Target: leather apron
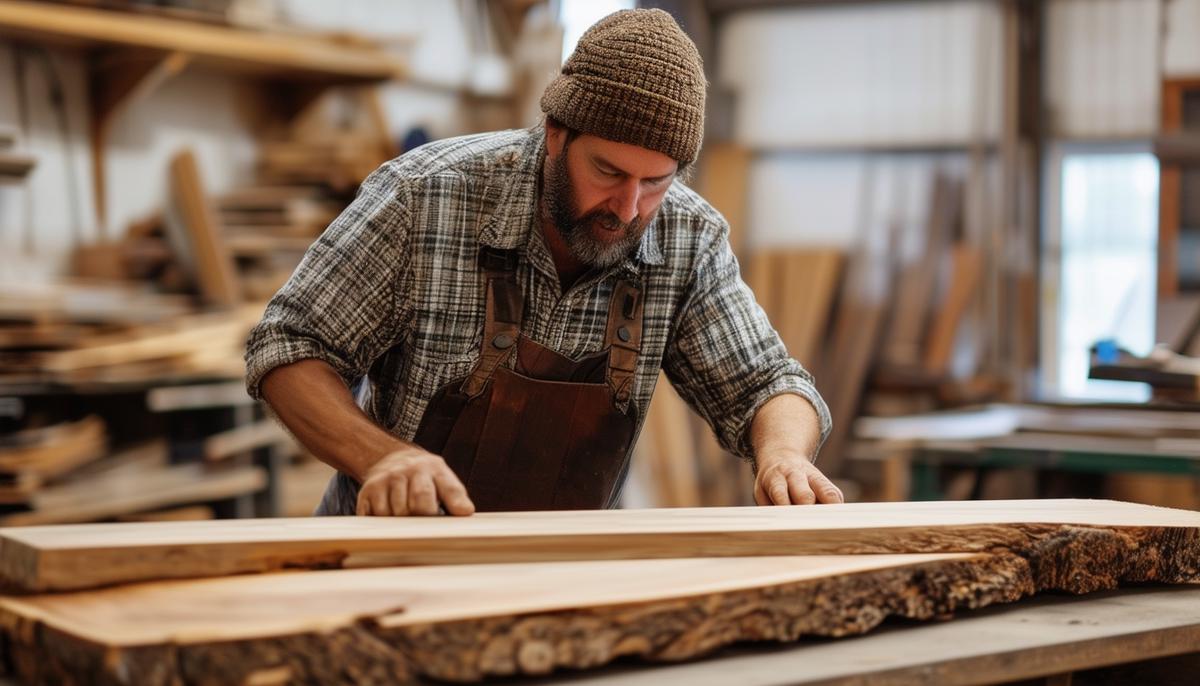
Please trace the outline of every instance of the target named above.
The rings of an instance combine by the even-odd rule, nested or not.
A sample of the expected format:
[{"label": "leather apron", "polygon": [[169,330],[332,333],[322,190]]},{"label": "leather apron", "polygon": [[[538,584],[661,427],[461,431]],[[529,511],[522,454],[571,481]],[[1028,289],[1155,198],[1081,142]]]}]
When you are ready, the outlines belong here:
[{"label": "leather apron", "polygon": [[[620,280],[614,288],[607,319],[605,349],[594,355],[574,361],[521,335],[524,296],[516,277],[517,251],[482,248],[479,263],[486,276],[486,312],[479,362],[469,375],[446,384],[431,399],[413,441],[430,452],[441,455],[465,486],[478,511],[594,509],[614,506],[624,478],[638,423],[629,401],[641,346],[643,304],[639,287],[630,281]],[[514,356],[511,369],[504,365]]]},{"label": "leather apron", "polygon": [[[604,350],[575,361],[520,335],[524,296],[516,277],[517,252],[484,247],[479,254],[480,267],[486,277],[486,309],[480,359],[470,374],[440,387],[427,406],[413,442],[443,457],[464,484],[478,511],[581,509],[607,508],[616,505],[639,423],[629,402],[641,346],[643,306],[640,288],[630,281],[619,281],[614,288],[608,312]],[[332,478],[315,515],[354,515],[359,484],[340,471]],[[515,355],[511,369],[503,364]]]}]

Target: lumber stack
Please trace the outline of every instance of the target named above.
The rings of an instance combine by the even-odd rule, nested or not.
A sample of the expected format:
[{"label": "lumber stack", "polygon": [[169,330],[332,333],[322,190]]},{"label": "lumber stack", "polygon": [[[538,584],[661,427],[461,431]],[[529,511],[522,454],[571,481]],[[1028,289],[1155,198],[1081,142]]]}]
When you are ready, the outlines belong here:
[{"label": "lumber stack", "polygon": [[31,684],[70,682],[85,673],[95,683],[414,683],[426,677],[467,683],[497,675],[542,674],[561,668],[593,668],[625,655],[657,660],[693,659],[737,640],[791,641],[803,636],[846,636],[868,631],[889,617],[925,619],[1021,598],[1046,589],[1085,593],[1129,583],[1188,583],[1200,579],[1200,513],[1106,501],[1012,501],[1006,502],[865,504],[814,507],[479,514],[468,518],[337,518],[143,523],[24,528],[0,531],[0,575],[13,592],[0,598],[0,630],[5,632],[18,676]]},{"label": "lumber stack", "polygon": [[6,435],[0,435],[0,503],[7,505],[27,504],[35,494],[51,483],[101,456],[106,450],[104,423],[97,417],[88,417],[81,420],[25,430]]},{"label": "lumber stack", "polygon": [[[104,308],[87,306],[103,300],[104,290],[92,289],[79,294],[80,315],[66,309],[57,318],[44,303],[26,303],[22,312],[13,306],[3,313],[8,323],[0,325],[0,380],[9,383],[120,383],[211,376],[239,379],[244,373],[242,358],[245,338],[253,324],[261,317],[262,305],[246,305],[230,312],[198,313],[169,305],[172,301],[145,295],[134,296],[113,307],[111,318],[104,317]],[[160,320],[147,320],[154,313],[138,309],[139,303],[163,304]],[[112,290],[107,293],[115,296],[123,291]],[[0,299],[0,310],[5,309],[4,299]]]}]

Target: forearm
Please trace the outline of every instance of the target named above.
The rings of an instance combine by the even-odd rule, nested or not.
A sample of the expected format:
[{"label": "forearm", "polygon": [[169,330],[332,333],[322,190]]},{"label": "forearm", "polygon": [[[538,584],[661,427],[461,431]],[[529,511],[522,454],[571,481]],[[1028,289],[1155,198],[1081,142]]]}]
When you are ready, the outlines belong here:
[{"label": "forearm", "polygon": [[790,393],[775,396],[761,406],[752,420],[750,440],[756,461],[755,501],[761,505],[778,505],[822,503],[839,503],[845,501],[842,492],[813,463],[821,442],[821,425],[820,416],[811,403],[803,397]]},{"label": "forearm", "polygon": [[773,397],[761,406],[755,414],[750,427],[750,440],[758,470],[764,469],[770,463],[799,456],[811,462],[815,460],[821,438],[821,429],[819,416],[811,403],[801,396],[791,393],[785,393]]},{"label": "forearm", "polygon": [[413,446],[382,429],[358,407],[345,383],[329,364],[314,358],[275,368],[265,376],[261,384],[262,395],[279,419],[307,450],[322,461],[362,482],[371,466],[388,454]]}]

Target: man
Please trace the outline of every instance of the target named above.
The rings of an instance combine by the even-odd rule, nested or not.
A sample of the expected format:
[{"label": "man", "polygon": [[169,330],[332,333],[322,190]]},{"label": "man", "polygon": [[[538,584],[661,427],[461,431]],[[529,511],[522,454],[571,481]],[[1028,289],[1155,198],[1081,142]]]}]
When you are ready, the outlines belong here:
[{"label": "man", "polygon": [[[464,515],[479,511],[613,507],[661,367],[683,397],[709,422],[726,448],[757,464],[755,499],[761,505],[842,501],[842,494],[811,462],[829,429],[829,415],[807,372],[789,356],[737,272],[723,217],[677,179],[700,151],[706,84],[698,51],[670,16],[660,10],[632,10],[612,14],[591,27],[542,98],[545,126],[434,142],[386,163],[365,181],[358,196],[312,247],[290,280],[273,299],[247,346],[248,385],[312,453],[339,470],[316,513],[374,515]],[[365,375],[368,379],[357,405],[348,387]]]}]

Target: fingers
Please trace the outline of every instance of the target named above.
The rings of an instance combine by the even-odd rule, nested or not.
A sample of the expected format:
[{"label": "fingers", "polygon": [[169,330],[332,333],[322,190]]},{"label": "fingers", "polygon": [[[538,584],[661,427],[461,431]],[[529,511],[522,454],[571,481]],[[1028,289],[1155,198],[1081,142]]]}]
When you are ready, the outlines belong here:
[{"label": "fingers", "polygon": [[818,472],[814,472],[808,477],[809,484],[816,495],[817,501],[824,504],[839,503],[844,503],[844,496],[841,490],[825,476]]},{"label": "fingers", "polygon": [[[810,505],[816,503],[816,496],[809,484],[809,480],[808,475],[801,471],[793,471],[788,474],[786,481],[787,485],[787,492],[790,497],[790,504],[802,505]],[[777,503],[778,504],[789,504],[789,503]]]},{"label": "fingers", "polygon": [[389,514],[396,516],[402,516],[408,513],[408,479],[402,476],[397,476],[392,479],[388,490],[390,510]]},{"label": "fingers", "polygon": [[787,477],[777,472],[770,477],[765,488],[770,500],[770,504],[779,505],[786,505],[791,504],[789,497],[789,490]]},{"label": "fingers", "polygon": [[438,496],[448,512],[453,515],[462,516],[473,514],[475,510],[474,505],[468,496],[466,489],[456,475],[449,469],[445,469],[434,478]]},{"label": "fingers", "polygon": [[390,514],[390,508],[388,502],[388,491],[375,484],[367,483],[361,490],[356,505],[356,514],[361,516],[365,515],[374,516],[386,516]]},{"label": "fingers", "polygon": [[409,511],[405,514],[416,515],[432,516],[438,514],[437,492],[435,486],[433,477],[425,473],[413,475],[409,482],[408,499]]},{"label": "fingers", "polygon": [[769,496],[762,487],[762,479],[760,478],[755,480],[754,491],[754,499],[756,504],[760,506],[768,506],[772,504]]},{"label": "fingers", "polygon": [[760,474],[755,484],[754,498],[757,505],[808,505],[818,503],[844,503],[844,496],[840,489],[835,485],[816,468],[809,463],[801,464],[777,464]]}]

